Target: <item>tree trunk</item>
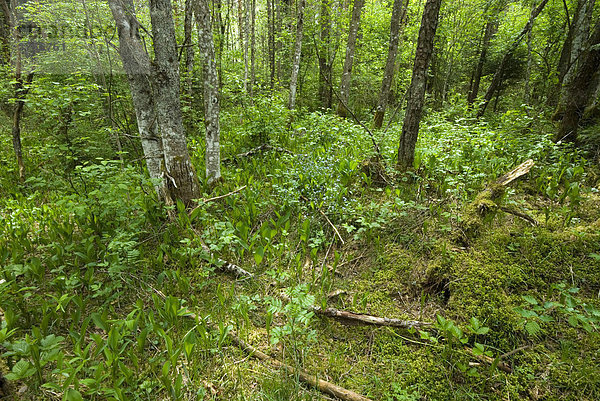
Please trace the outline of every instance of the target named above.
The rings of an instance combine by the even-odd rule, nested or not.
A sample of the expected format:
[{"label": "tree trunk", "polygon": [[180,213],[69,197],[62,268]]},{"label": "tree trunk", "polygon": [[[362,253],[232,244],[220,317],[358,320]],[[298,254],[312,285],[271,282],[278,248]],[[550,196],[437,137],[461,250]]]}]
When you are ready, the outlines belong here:
[{"label": "tree trunk", "polygon": [[560,141],[577,142],[578,138],[577,133],[579,122],[586,108],[593,100],[600,78],[600,22],[598,22],[595,27],[585,51],[581,54],[580,58],[579,67],[575,73],[573,78],[567,87],[567,99],[564,114],[557,134],[554,138],[556,142]]},{"label": "tree trunk", "polygon": [[250,48],[251,52],[250,59],[250,73],[249,92],[251,99],[254,93],[255,77],[255,62],[256,58],[255,33],[256,6],[255,0],[250,0]]},{"label": "tree trunk", "polygon": [[469,105],[472,105],[477,97],[478,93],[484,65],[486,61],[490,42],[498,27],[496,19],[490,19],[487,23],[485,29],[482,42],[480,56],[474,74],[470,92],[469,92],[467,100]]},{"label": "tree trunk", "polygon": [[293,61],[290,82],[290,89],[288,107],[291,110],[295,108],[296,96],[301,55],[303,34],[304,16],[304,9],[306,0],[299,0],[298,4],[295,48]]},{"label": "tree trunk", "polygon": [[561,119],[568,100],[569,92],[568,88],[572,82],[575,74],[578,69],[580,57],[584,49],[589,37],[591,14],[594,6],[595,0],[580,0],[577,5],[573,18],[569,26],[569,30],[562,49],[558,67],[558,73],[559,81],[558,85],[559,91],[559,98],[557,106],[552,119],[556,121]]},{"label": "tree trunk", "polygon": [[331,16],[330,9],[330,0],[321,0],[320,13],[319,17],[320,23],[320,48],[318,60],[319,64],[319,97],[323,109],[331,108],[332,99],[329,82],[331,82],[330,47]]},{"label": "tree trunk", "polygon": [[155,54],[155,59],[152,65],[153,86],[159,126],[163,142],[163,149],[166,173],[168,177],[167,184],[170,193],[174,199],[178,199],[188,206],[193,200],[199,198],[200,194],[197,176],[190,159],[186,143],[186,139],[183,126],[179,93],[180,87],[179,66],[176,48],[175,32],[172,14],[172,8],[170,0],[150,0],[150,16],[151,20]]},{"label": "tree trunk", "polygon": [[220,163],[220,134],[219,117],[220,111],[218,75],[215,60],[213,39],[208,0],[196,0],[196,18],[198,22],[198,41],[204,73],[204,100],[205,122],[206,132],[205,136],[206,142],[205,165],[207,183],[211,184],[221,178]]},{"label": "tree trunk", "polygon": [[276,66],[275,65],[275,13],[274,6],[275,8],[274,0],[266,0],[267,2],[268,29],[268,42],[269,64],[269,86],[272,91],[274,87]]},{"label": "tree trunk", "polygon": [[362,9],[365,3],[365,0],[354,0],[353,6],[352,17],[350,23],[346,53],[342,76],[341,79],[339,93],[340,91],[340,102],[337,109],[337,114],[342,117],[346,117],[347,115],[346,105],[348,105],[351,80],[351,74],[353,65],[355,49]]},{"label": "tree trunk", "polygon": [[128,79],[143,151],[149,175],[153,181],[159,200],[168,204],[173,202],[167,190],[166,179],[164,172],[164,161],[162,140],[159,134],[156,110],[151,84],[150,60],[140,39],[138,22],[135,16],[133,0],[109,0],[109,6],[116,22],[119,39],[119,52],[124,69]]},{"label": "tree trunk", "polygon": [[391,87],[393,80],[399,41],[399,37],[401,32],[401,26],[405,23],[406,12],[408,4],[408,0],[394,0],[391,19],[390,32],[390,39],[388,53],[378,104],[374,118],[374,127],[378,129],[382,127],[383,120],[389,97]]},{"label": "tree trunk", "polygon": [[193,94],[192,91],[192,81],[194,57],[194,49],[192,45],[192,40],[193,0],[185,0],[184,32],[184,56],[185,54],[184,62],[185,70],[184,74],[186,82],[185,92],[191,104]]},{"label": "tree trunk", "polygon": [[513,42],[501,61],[494,75],[491,83],[485,95],[477,115],[478,118],[482,117],[490,100],[492,99],[494,92],[500,88],[502,81],[502,77],[504,70],[524,36],[532,29],[533,23],[548,2],[548,0],[541,0],[540,4],[535,8],[532,11],[529,19],[525,26]]},{"label": "tree trunk", "polygon": [[398,153],[398,167],[401,169],[407,169],[413,166],[415,148],[418,136],[420,122],[424,101],[426,77],[428,67],[433,51],[434,40],[437,27],[441,0],[427,0],[424,10],[418,38],[415,59],[406,112],[404,120]]}]

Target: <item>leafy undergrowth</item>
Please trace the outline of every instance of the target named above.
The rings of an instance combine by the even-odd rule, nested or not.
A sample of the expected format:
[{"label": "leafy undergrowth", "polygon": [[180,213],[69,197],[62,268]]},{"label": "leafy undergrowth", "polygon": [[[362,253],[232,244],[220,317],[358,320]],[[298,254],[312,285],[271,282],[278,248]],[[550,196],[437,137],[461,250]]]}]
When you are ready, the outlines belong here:
[{"label": "leafy undergrowth", "polygon": [[[600,400],[600,300],[600,223],[597,213],[600,201],[591,165],[575,150],[554,145],[531,126],[544,127],[544,122],[530,119],[525,111],[511,111],[493,124],[454,118],[451,112],[427,116],[413,172],[398,175],[391,166],[400,127],[376,134],[386,161],[374,163],[370,140],[359,127],[331,116],[319,114],[293,115],[269,98],[236,113],[224,116],[225,183],[204,198],[226,194],[246,184],[246,189],[216,201],[202,202],[191,214],[178,204],[172,222],[152,199],[152,187],[136,167],[109,160],[89,161],[49,180],[48,171],[32,177],[21,187],[2,186],[0,261],[3,267],[0,286],[2,369],[10,398],[80,400],[193,399],[286,400],[327,399],[324,395],[299,383],[298,378],[256,360],[230,343],[231,332],[269,355],[375,400],[545,399]],[[537,163],[528,176],[511,185],[502,205],[533,217],[538,225],[499,210],[467,247],[457,240],[466,205],[490,182],[529,157]],[[434,324],[421,330],[352,325],[313,314],[309,305],[325,306],[383,317],[426,321]],[[254,278],[237,280],[218,269],[224,259],[254,273]],[[273,147],[251,157],[235,157],[265,142]],[[201,143],[192,141],[196,162],[202,163]],[[324,216],[339,230],[343,244]]]}]

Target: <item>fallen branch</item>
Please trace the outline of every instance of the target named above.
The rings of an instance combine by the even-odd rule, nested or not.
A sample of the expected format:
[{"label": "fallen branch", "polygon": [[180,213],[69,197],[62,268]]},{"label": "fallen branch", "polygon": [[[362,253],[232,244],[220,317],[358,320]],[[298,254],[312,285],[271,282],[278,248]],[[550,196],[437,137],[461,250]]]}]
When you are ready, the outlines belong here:
[{"label": "fallen branch", "polygon": [[295,155],[294,153],[284,148],[279,147],[275,147],[267,143],[264,143],[246,152],[242,153],[236,155],[231,158],[224,159],[223,162],[229,162],[233,159],[236,159],[249,157],[261,152],[271,150],[291,155]]},{"label": "fallen branch", "polygon": [[[248,344],[242,340],[232,332],[228,332],[227,336],[230,340],[232,344],[238,347],[251,356],[268,363],[275,367],[283,369],[293,375],[297,376],[303,382],[317,389],[322,392],[336,397],[344,401],[373,401],[368,398],[324,380],[318,378],[301,369],[297,369],[278,360],[273,358],[254,347]],[[206,321],[200,314],[197,313],[185,314],[187,318],[206,322],[210,326],[210,322]],[[164,294],[151,287],[162,299],[166,298]]]},{"label": "fallen branch", "polygon": [[355,323],[371,325],[405,328],[405,329],[431,326],[431,323],[411,320],[405,320],[361,314],[340,310],[333,308],[326,308],[324,309],[318,306],[312,305],[310,309],[317,314],[345,321],[355,322]]},{"label": "fallen branch", "polygon": [[496,184],[499,185],[505,186],[520,177],[528,173],[531,169],[535,163],[532,159],[529,159],[523,163],[501,177],[496,181]]},{"label": "fallen branch", "polygon": [[246,188],[247,188],[247,184],[233,191],[226,194],[211,198],[198,200],[200,204],[189,212],[190,215],[197,209],[201,207],[202,205],[207,203],[225,198],[237,193],[240,192]]},{"label": "fallen branch", "polygon": [[501,356],[497,358],[492,358],[486,355],[477,355],[474,353],[472,348],[464,347],[465,351],[477,359],[485,363],[492,365],[497,361],[496,366],[498,369],[506,373],[512,373],[512,368],[507,364],[498,360],[503,357]]},{"label": "fallen branch", "polygon": [[[325,218],[328,223],[333,229],[335,233],[340,240],[343,246],[345,242],[337,229],[333,224],[328,217],[321,209],[317,207],[317,209],[321,215]],[[301,198],[307,202],[310,202],[310,200],[304,196],[300,195]]]},{"label": "fallen branch", "polygon": [[[418,328],[431,326],[431,323],[411,320],[403,320],[394,318],[378,317],[370,315],[353,313],[348,311],[340,310],[333,308],[326,308],[324,309],[316,305],[312,305],[308,308],[315,313],[324,316],[348,322],[352,322],[356,324],[361,324],[381,326],[395,327],[407,329],[412,328]],[[281,294],[281,298],[289,302],[290,298],[285,294]]]},{"label": "fallen branch", "polygon": [[536,226],[538,225],[538,222],[532,217],[524,213],[505,207],[500,207],[500,211],[501,210],[506,213],[511,214],[524,220],[525,220],[531,224],[531,225]]},{"label": "fallen branch", "polygon": [[295,368],[269,356],[252,346],[246,343],[234,334],[229,332],[228,336],[233,344],[237,346],[245,352],[254,357],[260,360],[268,363],[275,367],[283,369],[292,375],[298,376],[301,381],[317,389],[322,392],[336,397],[345,401],[371,401],[370,399],[356,393],[316,377],[300,369]]}]

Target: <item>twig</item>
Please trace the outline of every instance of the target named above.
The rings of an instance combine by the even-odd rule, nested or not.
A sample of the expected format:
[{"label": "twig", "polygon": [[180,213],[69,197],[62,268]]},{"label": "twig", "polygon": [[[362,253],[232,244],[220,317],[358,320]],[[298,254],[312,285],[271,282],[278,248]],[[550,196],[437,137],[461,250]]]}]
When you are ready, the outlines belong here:
[{"label": "twig", "polygon": [[500,356],[499,359],[503,359],[513,355],[521,351],[532,347],[532,345],[525,345],[520,347],[519,347]]},{"label": "twig", "polygon": [[232,195],[237,193],[240,192],[246,188],[247,188],[247,185],[245,185],[241,187],[224,195],[221,195],[219,196],[206,199],[202,199],[201,202],[206,203],[214,201],[225,198]]},{"label": "twig", "polygon": [[[337,229],[333,224],[325,213],[318,207],[317,208],[317,209],[321,215],[325,218],[328,223],[333,229],[337,236],[340,240],[343,246],[345,242]],[[307,202],[310,202],[310,200],[304,196],[300,195],[301,198]]]},{"label": "twig", "polygon": [[501,356],[495,359],[490,357],[486,355],[476,355],[471,348],[465,346],[464,350],[469,354],[473,356],[481,361],[491,365],[493,365],[496,360],[499,360],[498,361],[496,365],[498,369],[506,373],[512,373],[512,368],[507,364],[503,362],[499,361],[501,357]]},{"label": "twig", "polygon": [[236,155],[231,158],[224,159],[223,162],[229,162],[235,158],[242,158],[251,156],[262,151],[273,150],[278,152],[288,154],[294,156],[296,155],[294,153],[284,148],[279,147],[275,147],[267,143],[264,143],[246,152],[242,153]]},{"label": "twig", "polygon": [[303,370],[295,368],[269,356],[256,348],[246,343],[234,334],[230,332],[228,336],[233,344],[241,349],[248,354],[260,360],[268,363],[275,367],[283,369],[287,371],[292,375],[297,375],[300,380],[324,393],[329,394],[345,401],[371,401],[371,400],[350,390],[338,386],[334,384],[321,379]]},{"label": "twig", "polygon": [[511,214],[529,222],[531,225],[536,226],[538,225],[538,222],[532,217],[524,213],[511,209],[507,207],[500,207],[500,211],[501,210],[506,213]]}]

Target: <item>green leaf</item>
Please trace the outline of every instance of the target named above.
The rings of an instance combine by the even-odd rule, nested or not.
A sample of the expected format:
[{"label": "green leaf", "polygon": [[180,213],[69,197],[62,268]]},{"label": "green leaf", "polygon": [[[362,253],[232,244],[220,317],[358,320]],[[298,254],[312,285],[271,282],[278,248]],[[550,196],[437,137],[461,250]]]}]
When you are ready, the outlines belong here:
[{"label": "green leaf", "polygon": [[523,295],[522,298],[527,302],[532,305],[538,305],[538,302],[536,298],[532,296],[528,295]]},{"label": "green leaf", "polygon": [[66,390],[65,397],[66,401],[83,401],[83,398],[80,392],[74,389],[70,388]]},{"label": "green leaf", "polygon": [[541,328],[538,323],[534,321],[529,321],[525,326],[525,330],[526,330],[528,334],[533,336],[538,334],[541,330]]},{"label": "green leaf", "polygon": [[260,265],[263,259],[264,255],[264,249],[262,246],[258,246],[256,249],[256,251],[254,253],[254,259],[257,265]]}]

